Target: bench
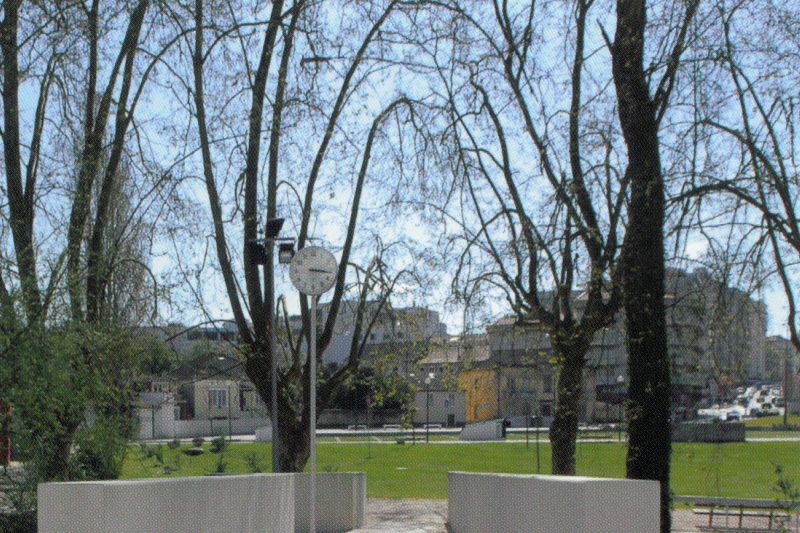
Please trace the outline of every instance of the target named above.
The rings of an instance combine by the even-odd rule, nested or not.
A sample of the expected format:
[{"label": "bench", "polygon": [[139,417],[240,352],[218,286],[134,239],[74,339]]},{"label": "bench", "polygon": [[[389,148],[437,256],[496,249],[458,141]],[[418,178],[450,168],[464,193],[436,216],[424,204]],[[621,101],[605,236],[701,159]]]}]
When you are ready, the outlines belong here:
[{"label": "bench", "polygon": [[[780,530],[786,526],[791,519],[791,511],[785,505],[775,501],[758,499],[684,496],[674,496],[674,502],[691,505],[695,514],[708,516],[708,522],[698,526],[705,531],[742,531],[755,532]],[[744,521],[748,518],[766,520],[767,528],[744,525]],[[735,525],[729,524],[732,517]],[[724,524],[719,523],[723,517]],[[714,518],[718,518],[716,524]]]}]

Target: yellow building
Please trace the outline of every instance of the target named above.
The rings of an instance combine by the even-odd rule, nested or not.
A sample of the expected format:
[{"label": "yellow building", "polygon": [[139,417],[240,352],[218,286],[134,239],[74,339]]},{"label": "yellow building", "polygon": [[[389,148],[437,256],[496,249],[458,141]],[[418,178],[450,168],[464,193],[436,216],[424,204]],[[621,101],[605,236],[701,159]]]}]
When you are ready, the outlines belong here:
[{"label": "yellow building", "polygon": [[497,418],[498,412],[497,373],[496,369],[475,369],[463,371],[459,376],[459,389],[466,391],[466,419],[467,423],[475,422]]}]

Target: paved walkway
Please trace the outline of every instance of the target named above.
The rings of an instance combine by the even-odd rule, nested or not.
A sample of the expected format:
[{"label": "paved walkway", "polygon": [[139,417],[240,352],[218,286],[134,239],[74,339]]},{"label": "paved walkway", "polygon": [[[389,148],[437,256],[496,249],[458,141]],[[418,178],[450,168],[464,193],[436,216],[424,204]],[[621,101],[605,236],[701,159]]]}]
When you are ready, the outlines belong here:
[{"label": "paved walkway", "polygon": [[[447,533],[446,523],[447,511],[447,500],[439,500],[406,499],[402,500],[369,498],[367,506],[366,522],[364,527],[353,532],[356,533]],[[699,526],[703,525],[704,519],[693,514],[691,510],[685,509],[673,510],[673,523],[672,532],[677,533],[695,533],[703,531]],[[754,527],[766,528],[766,522],[745,524]]]}]

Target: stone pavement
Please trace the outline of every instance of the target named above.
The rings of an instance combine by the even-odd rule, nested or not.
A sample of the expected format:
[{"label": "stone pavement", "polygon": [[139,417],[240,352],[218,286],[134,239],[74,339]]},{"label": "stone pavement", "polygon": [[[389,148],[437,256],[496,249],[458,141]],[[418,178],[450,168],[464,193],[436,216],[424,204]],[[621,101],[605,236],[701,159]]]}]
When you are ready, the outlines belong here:
[{"label": "stone pavement", "polygon": [[[444,533],[448,530],[445,525],[447,516],[447,500],[406,499],[402,500],[369,498],[367,505],[366,522],[364,527],[354,531],[354,533]],[[695,533],[703,531],[699,526],[704,523],[704,518],[693,514],[690,509],[680,509],[673,511],[673,523],[672,532],[677,533]],[[767,527],[763,524],[749,524],[753,526]]]},{"label": "stone pavement", "polygon": [[370,498],[367,503],[366,522],[364,527],[353,531],[360,533],[396,532],[421,533],[443,533],[447,531],[445,524],[447,515],[447,500],[403,499],[382,499]]}]

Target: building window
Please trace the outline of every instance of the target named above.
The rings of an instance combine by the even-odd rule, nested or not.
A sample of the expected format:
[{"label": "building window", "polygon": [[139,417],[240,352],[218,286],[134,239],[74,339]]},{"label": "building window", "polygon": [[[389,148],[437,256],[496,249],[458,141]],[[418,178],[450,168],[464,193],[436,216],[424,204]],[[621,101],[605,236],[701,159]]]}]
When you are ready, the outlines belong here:
[{"label": "building window", "polygon": [[227,395],[227,389],[209,389],[208,394],[208,402],[209,410],[216,409],[223,409],[227,408],[227,404],[228,400]]},{"label": "building window", "polygon": [[240,389],[239,396],[240,407],[240,411],[246,411],[248,406],[247,407],[247,403],[246,392],[250,392],[252,391],[247,391],[243,389]]}]

